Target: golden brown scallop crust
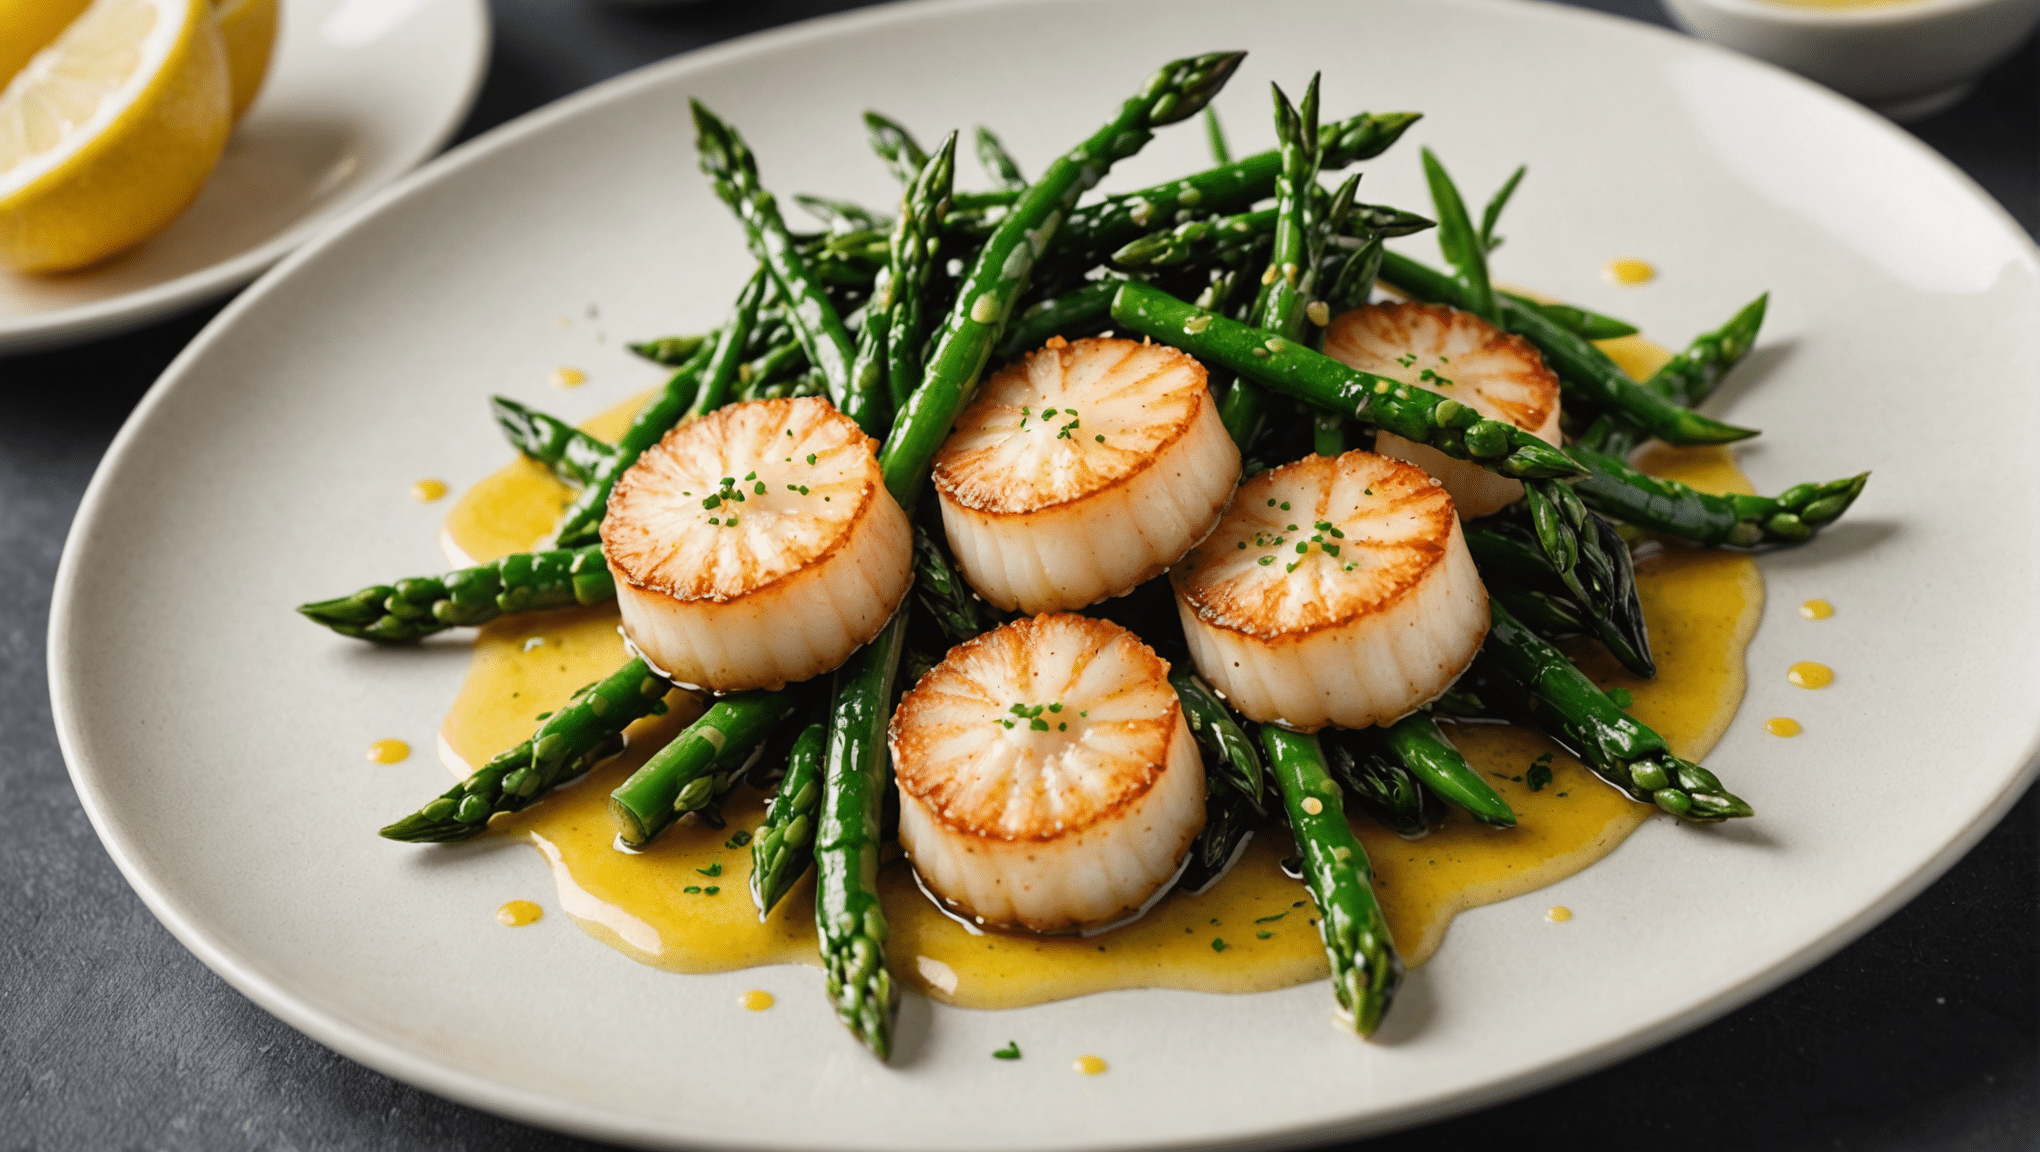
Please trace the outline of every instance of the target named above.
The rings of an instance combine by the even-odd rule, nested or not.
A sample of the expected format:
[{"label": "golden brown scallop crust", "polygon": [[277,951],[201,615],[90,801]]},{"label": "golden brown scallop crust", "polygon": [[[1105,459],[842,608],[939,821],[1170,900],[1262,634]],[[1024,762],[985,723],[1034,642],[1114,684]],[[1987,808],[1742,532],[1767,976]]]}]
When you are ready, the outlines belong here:
[{"label": "golden brown scallop crust", "polygon": [[[1381,303],[1347,311],[1334,318],[1325,333],[1324,353],[1352,367],[1457,398],[1491,419],[1503,420],[1556,444],[1560,383],[1533,345],[1473,313],[1428,303]],[[1455,363],[1479,374],[1477,378],[1462,377]]]}]

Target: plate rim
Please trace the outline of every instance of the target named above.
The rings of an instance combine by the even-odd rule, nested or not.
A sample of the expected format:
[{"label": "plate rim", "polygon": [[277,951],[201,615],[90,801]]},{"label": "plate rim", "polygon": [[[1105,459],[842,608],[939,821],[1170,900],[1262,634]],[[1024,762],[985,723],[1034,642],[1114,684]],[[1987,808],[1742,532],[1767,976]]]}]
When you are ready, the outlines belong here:
[{"label": "plate rim", "polygon": [[[52,595],[46,655],[53,718],[66,768],[94,830],[126,881],[166,929],[212,971],[263,1009],[319,1043],[382,1074],[454,1102],[548,1130],[648,1147],[761,1150],[793,1147],[784,1140],[741,1133],[676,1132],[670,1123],[615,1113],[560,1097],[537,1097],[377,1037],[294,996],[254,961],[217,942],[161,888],[110,816],[74,741],[83,726],[68,641],[80,577],[77,569],[115,471],[155,409],[251,306],[385,208],[561,121],[689,72],[830,35],[841,28],[939,19],[948,12],[1074,4],[1082,0],[903,0],[782,25],[655,61],[584,88],[492,128],[409,171],[334,216],[322,232],[287,255],[210,321],[161,374],[122,424],[87,486],[62,549]],[[1190,1148],[1277,1148],[1383,1134],[1498,1104],[1618,1063],[1730,1013],[1797,977],[1858,939],[1941,877],[1997,824],[2040,775],[2040,731],[2035,731],[2002,786],[1943,846],[1856,914],[1760,971],[1663,1020],[1603,1041],[1566,1059],[1545,1063],[1467,1089],[1440,1091],[1389,1113],[1261,1129],[1251,1134],[1177,1143]],[[1540,19],[1622,25],[1632,34],[1673,39],[1693,50],[1783,78],[1810,99],[1843,105],[1962,189],[2000,226],[2028,265],[2040,269],[2040,245],[1997,199],[1960,168],[1918,138],[1858,103],[1781,68],[1660,27],[1593,10],[1534,0],[1434,0],[1470,12],[1538,10]],[[1147,1142],[1092,1140],[1053,1145],[1060,1151],[1151,1148]]]},{"label": "plate rim", "polygon": [[469,39],[471,52],[459,97],[448,106],[441,119],[423,139],[423,146],[381,184],[363,188],[353,203],[336,212],[315,210],[300,215],[281,231],[260,244],[183,275],[111,297],[20,317],[0,317],[0,356],[12,356],[67,347],[94,338],[116,334],[205,303],[251,283],[295,251],[318,240],[351,217],[348,211],[405,179],[438,156],[472,110],[485,80],[494,45],[493,21],[486,0],[457,0],[473,34]]}]

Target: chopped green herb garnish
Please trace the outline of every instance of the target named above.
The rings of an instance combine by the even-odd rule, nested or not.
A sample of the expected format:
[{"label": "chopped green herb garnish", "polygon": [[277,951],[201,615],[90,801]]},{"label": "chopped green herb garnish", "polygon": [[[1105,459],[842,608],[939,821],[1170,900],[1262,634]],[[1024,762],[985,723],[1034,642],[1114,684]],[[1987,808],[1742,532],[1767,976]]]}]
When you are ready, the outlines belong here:
[{"label": "chopped green herb garnish", "polygon": [[1007,1046],[992,1053],[993,1058],[1004,1060],[1016,1060],[1021,1059],[1021,1052],[1016,1042],[1010,1041]]}]

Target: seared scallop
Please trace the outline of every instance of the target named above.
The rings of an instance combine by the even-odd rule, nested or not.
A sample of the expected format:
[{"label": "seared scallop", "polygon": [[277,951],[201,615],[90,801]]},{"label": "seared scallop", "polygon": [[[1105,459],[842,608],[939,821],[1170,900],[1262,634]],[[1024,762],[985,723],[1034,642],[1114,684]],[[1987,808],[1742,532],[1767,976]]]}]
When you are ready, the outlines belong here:
[{"label": "seared scallop", "polygon": [[676,428],[639,458],[614,487],[601,530],[604,553],[615,579],[624,634],[636,651],[665,676],[686,686],[723,691],[777,687],[830,671],[881,630],[911,583],[911,531],[907,517],[883,484],[872,439],[822,399],[809,397],[733,404]]},{"label": "seared scallop", "polygon": [[1204,779],[1199,755],[1168,677],[1168,665],[1133,634],[1113,623],[1066,613],[1019,620],[957,646],[902,699],[889,733],[900,796],[899,838],[927,891],[958,917],[998,929],[1058,934],[1104,927],[1136,915],[1174,878],[1204,821]]},{"label": "seared scallop", "polygon": [[1251,719],[1309,732],[1329,724],[1352,728],[1392,722],[1442,694],[1471,662],[1485,637],[1489,618],[1487,599],[1449,496],[1440,483],[1412,464],[1354,450],[1334,458],[1315,456],[1259,474],[1244,483],[1218,528],[1170,574],[1187,639],[1199,672]]},{"label": "seared scallop", "polygon": [[[1389,303],[1364,306],[1335,316],[1325,334],[1324,351],[1348,366],[1451,397],[1491,419],[1508,422],[1554,446],[1561,446],[1559,382],[1534,347],[1516,335],[1505,333],[1474,313],[1424,303]],[[1522,498],[1521,482],[1385,431],[1377,434],[1375,450],[1414,463],[1442,481],[1462,517],[1471,519],[1490,514]]]},{"label": "seared scallop", "polygon": [[1238,451],[1221,424],[1201,364],[1175,348],[1120,339],[1084,339],[1070,344],[1058,339],[987,380],[934,460],[934,477],[949,543],[965,578],[983,598],[1002,609],[1031,613],[1079,608],[1128,591],[1166,569],[1212,529],[1242,471]]}]

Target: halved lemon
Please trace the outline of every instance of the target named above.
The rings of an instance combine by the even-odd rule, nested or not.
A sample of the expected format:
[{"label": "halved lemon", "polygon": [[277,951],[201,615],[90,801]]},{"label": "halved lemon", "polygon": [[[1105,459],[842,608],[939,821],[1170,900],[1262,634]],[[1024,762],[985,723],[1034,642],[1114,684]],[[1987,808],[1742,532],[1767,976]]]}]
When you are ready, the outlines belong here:
[{"label": "halved lemon", "polygon": [[227,55],[232,88],[232,117],[237,123],[259,92],[268,70],[278,27],[278,0],[212,0]]},{"label": "halved lemon", "polygon": [[226,52],[207,0],[97,0],[0,92],[0,263],[24,272],[56,272],[83,267],[138,244],[167,226],[194,199],[217,162],[231,128],[231,90]]},{"label": "halved lemon", "polygon": [[0,87],[4,85],[42,49],[50,44],[88,5],[91,0],[0,0]]}]

